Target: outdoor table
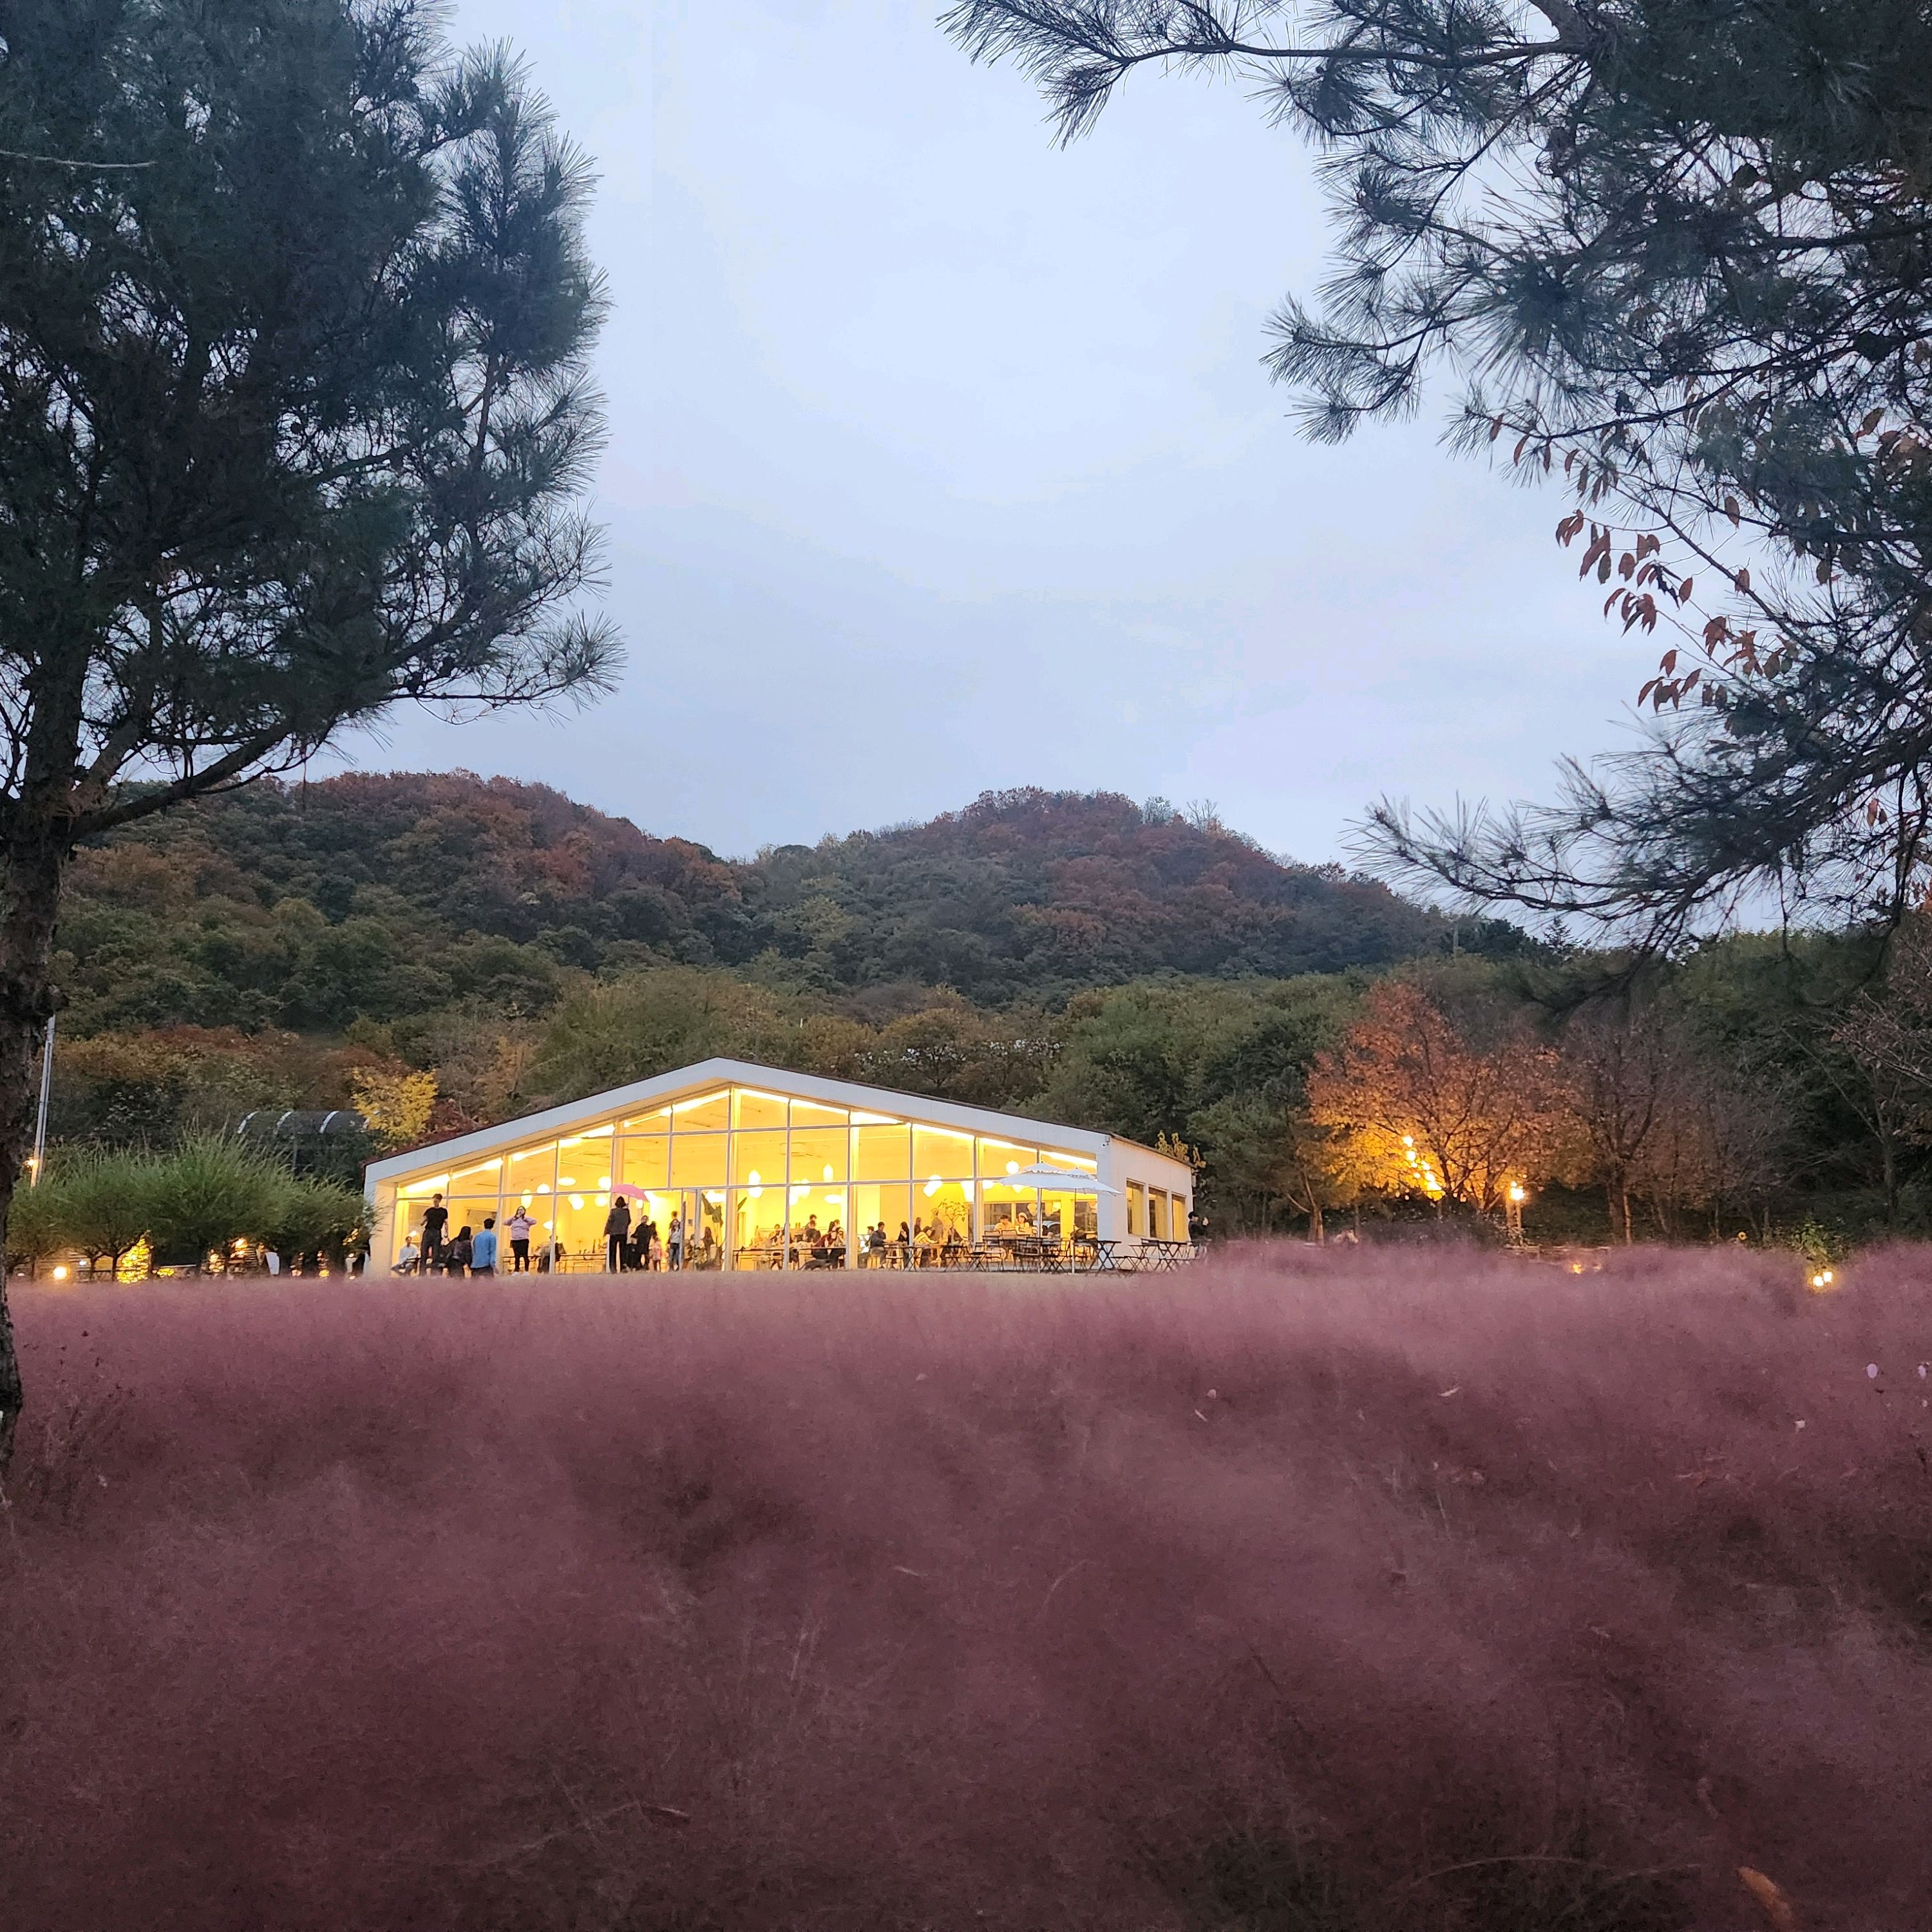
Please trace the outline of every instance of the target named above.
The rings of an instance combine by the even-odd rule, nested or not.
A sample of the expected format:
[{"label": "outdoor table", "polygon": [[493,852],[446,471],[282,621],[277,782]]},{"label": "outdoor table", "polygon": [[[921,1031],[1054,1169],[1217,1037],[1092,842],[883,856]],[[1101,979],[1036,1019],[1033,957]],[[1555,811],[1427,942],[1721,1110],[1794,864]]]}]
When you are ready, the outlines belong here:
[{"label": "outdoor table", "polygon": [[1088,1264],[1090,1272],[1120,1272],[1115,1251],[1118,1245],[1117,1240],[1096,1238],[1087,1244],[1092,1250],[1091,1258]]}]

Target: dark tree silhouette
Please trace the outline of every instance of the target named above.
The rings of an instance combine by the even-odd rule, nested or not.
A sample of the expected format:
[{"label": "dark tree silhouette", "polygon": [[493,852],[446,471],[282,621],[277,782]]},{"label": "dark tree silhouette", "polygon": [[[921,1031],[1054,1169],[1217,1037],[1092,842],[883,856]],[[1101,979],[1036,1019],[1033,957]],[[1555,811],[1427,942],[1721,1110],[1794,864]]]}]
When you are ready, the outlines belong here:
[{"label": "dark tree silhouette", "polygon": [[1252,81],[1271,113],[1319,148],[1338,222],[1334,271],[1318,310],[1291,300],[1276,319],[1274,372],[1300,389],[1312,434],[1337,439],[1363,418],[1412,410],[1433,368],[1460,380],[1455,438],[1565,485],[1575,506],[1559,526],[1625,628],[1668,646],[1639,695],[1652,728],[1637,749],[1594,769],[1566,766],[1558,802],[1540,809],[1411,814],[1390,801],[1371,814],[1366,846],[1396,876],[1668,937],[1724,915],[1739,892],[1772,886],[1844,909],[1894,910],[1924,886],[1932,798],[1932,18],[1916,0],[957,0],[945,22],[975,58],[1012,59],[1040,83],[1064,136],[1078,134],[1136,70],[1206,66]]},{"label": "dark tree silhouette", "polygon": [[[64,873],[76,842],[310,755],[337,731],[406,698],[475,706],[537,702],[599,688],[616,658],[613,634],[572,608],[596,577],[596,536],[578,506],[602,420],[585,368],[604,298],[580,238],[589,172],[506,53],[453,53],[424,0],[9,0],[0,7],[0,1214],[7,1208],[32,1116],[34,1046],[60,996],[49,974]],[[10,1439],[22,1392],[0,1299],[0,1456]]]}]

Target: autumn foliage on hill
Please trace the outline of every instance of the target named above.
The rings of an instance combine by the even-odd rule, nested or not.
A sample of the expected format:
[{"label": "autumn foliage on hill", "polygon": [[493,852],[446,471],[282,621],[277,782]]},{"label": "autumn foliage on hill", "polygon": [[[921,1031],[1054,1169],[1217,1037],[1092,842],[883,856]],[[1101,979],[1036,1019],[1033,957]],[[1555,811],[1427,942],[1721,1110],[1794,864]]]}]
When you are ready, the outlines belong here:
[{"label": "autumn foliage on hill", "polygon": [[[322,1029],[393,1022],[469,1000],[540,1011],[570,969],[764,963],[781,981],[804,989],[851,992],[880,986],[949,987],[977,1001],[1052,998],[1155,971],[1281,974],[1390,962],[1444,944],[1446,922],[1370,881],[1280,862],[1220,826],[1108,794],[1000,793],[927,824],[776,849],[747,862],[725,861],[686,839],[656,837],[543,787],[459,774],[350,775],[303,786],[266,782],[128,830],[78,860],[62,928],[62,980],[87,1028],[191,1024]],[[1492,924],[1497,944],[1522,945],[1521,934]]]},{"label": "autumn foliage on hill", "polygon": [[0,1864],[18,1932],[591,1927],[628,1932],[923,1926],[939,1932],[1764,1932],[1739,1868],[1760,1872],[1804,1932],[1916,1925],[1932,1888],[1932,1578],[1924,1540],[1928,1257],[1903,1249],[1864,1262],[1836,1298],[1804,1295],[1790,1259],[1642,1252],[1597,1274],[1443,1251],[1318,1256],[1291,1246],[1150,1280],[584,1279],[23,1292],[18,1318],[32,1385],[0,1552],[10,1614],[0,1658]]}]

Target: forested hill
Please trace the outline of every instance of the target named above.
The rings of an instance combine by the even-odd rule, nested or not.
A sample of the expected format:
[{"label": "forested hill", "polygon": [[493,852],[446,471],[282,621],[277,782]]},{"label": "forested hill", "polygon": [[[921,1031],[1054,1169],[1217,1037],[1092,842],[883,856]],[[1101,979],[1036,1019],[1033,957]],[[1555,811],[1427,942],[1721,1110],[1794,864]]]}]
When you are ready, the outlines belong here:
[{"label": "forested hill", "polygon": [[[132,828],[78,859],[62,927],[61,973],[79,1029],[180,1024],[331,1030],[479,999],[526,1012],[546,1006],[569,970],[677,963],[747,968],[802,990],[849,994],[880,988],[950,986],[980,1004],[1054,1001],[1078,990],[1168,971],[1222,976],[1278,976],[1388,962],[1446,948],[1447,922],[1370,880],[1279,861],[1220,825],[1109,794],[1003,792],[926,824],[770,850],[749,862],[726,861],[688,840],[652,836],[543,787],[458,774],[351,775],[302,785],[261,783]],[[1509,950],[1524,943],[1512,928],[1464,926],[1463,950]]]}]

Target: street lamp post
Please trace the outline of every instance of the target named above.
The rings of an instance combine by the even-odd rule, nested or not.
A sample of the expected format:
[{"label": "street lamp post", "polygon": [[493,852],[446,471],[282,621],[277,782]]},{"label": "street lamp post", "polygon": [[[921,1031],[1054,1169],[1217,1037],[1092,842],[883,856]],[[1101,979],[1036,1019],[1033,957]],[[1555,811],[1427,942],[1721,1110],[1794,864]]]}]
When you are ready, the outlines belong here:
[{"label": "street lamp post", "polygon": [[38,1100],[34,1150],[31,1162],[30,1186],[37,1186],[42,1175],[50,1096],[56,1021],[51,1014],[46,1022]]},{"label": "street lamp post", "polygon": [[1505,1193],[1505,1222],[1507,1238],[1510,1245],[1520,1245],[1522,1241],[1522,1204],[1527,1198],[1527,1190],[1519,1183],[1513,1181],[1508,1184]]}]

